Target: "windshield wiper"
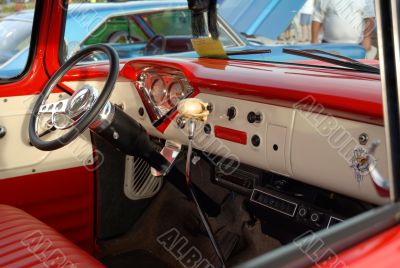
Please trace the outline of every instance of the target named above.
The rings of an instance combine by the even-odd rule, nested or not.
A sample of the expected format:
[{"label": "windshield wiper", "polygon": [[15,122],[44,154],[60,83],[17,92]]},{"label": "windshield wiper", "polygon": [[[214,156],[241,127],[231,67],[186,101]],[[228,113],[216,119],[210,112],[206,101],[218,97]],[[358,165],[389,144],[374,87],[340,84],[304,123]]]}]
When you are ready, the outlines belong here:
[{"label": "windshield wiper", "polygon": [[[338,55],[320,50],[299,50],[295,49],[283,48],[283,52],[289,54],[300,56],[317,60],[325,62],[343,67],[349,68],[358,71],[372,73],[376,74],[380,74],[379,68],[365,64],[351,58],[340,55]],[[322,55],[327,55],[330,57],[320,56]]]},{"label": "windshield wiper", "polygon": [[267,53],[267,54],[271,53],[271,49],[250,49],[246,50],[230,51],[226,51],[226,53],[228,56],[241,55],[258,54],[262,54]]}]

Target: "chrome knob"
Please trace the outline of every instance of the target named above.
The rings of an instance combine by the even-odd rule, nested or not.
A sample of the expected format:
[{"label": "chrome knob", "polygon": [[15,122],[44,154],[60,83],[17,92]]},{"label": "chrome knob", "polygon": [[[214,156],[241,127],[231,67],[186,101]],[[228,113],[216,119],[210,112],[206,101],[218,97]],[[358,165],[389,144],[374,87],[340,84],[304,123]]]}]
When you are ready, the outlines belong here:
[{"label": "chrome knob", "polygon": [[311,221],[315,223],[319,223],[321,220],[321,215],[320,217],[319,213],[312,213],[310,217]]},{"label": "chrome knob", "polygon": [[301,209],[300,207],[298,214],[300,215],[298,216],[305,217],[308,213],[307,209],[302,207]]}]

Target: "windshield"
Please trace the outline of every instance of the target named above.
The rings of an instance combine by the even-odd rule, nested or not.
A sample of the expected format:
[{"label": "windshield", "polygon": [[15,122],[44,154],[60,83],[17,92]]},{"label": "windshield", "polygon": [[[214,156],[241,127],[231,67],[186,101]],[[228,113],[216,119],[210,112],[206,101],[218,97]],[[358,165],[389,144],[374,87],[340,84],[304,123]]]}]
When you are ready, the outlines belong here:
[{"label": "windshield", "polygon": [[32,21],[9,19],[2,19],[0,22],[0,65],[8,61],[14,56],[29,46],[31,34]]},{"label": "windshield", "polygon": [[[107,43],[115,48],[121,59],[129,59],[140,56],[182,53],[195,51],[192,45],[193,34],[192,29],[192,12],[189,8],[186,0],[180,1],[120,1],[116,3],[111,2],[91,3],[76,1],[70,1],[65,30],[65,58],[71,57],[75,52],[84,47],[92,44]],[[222,46],[228,49],[240,48],[246,45],[247,40],[226,23],[222,17],[217,17],[217,26]],[[97,54],[90,57],[84,61],[94,61],[105,60],[104,55]],[[205,22],[208,15],[202,14]]]},{"label": "windshield", "polygon": [[[88,1],[70,1],[65,31],[67,58],[83,47],[98,43],[108,43],[116,49],[121,59],[129,59],[141,56],[171,54],[175,56],[178,52],[180,57],[226,57],[239,60],[293,62],[307,64],[318,62],[309,58],[306,53],[285,53],[285,49],[322,51],[358,60],[377,59],[374,0],[309,0],[287,1],[263,0],[217,0],[215,6],[216,12],[213,13],[212,1],[176,0],[172,1]],[[200,52],[195,40],[208,37],[218,38],[225,55],[218,55],[216,46],[208,44]],[[192,4],[198,2],[209,4],[202,10],[196,10]],[[90,61],[104,60],[104,56],[98,55],[85,60]],[[254,53],[254,49],[260,53]]]}]

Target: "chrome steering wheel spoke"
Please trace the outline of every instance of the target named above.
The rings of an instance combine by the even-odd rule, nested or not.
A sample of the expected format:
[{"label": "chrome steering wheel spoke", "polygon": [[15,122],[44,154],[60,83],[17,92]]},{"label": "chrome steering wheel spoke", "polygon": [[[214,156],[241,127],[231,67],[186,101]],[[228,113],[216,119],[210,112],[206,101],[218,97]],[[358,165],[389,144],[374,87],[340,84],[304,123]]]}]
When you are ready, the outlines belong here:
[{"label": "chrome steering wheel spoke", "polygon": [[[38,116],[45,115],[49,115],[50,117],[46,122],[46,128],[45,126],[46,131],[50,129],[67,129],[74,125],[74,121],[68,116],[67,111],[68,103],[70,102],[70,98],[58,101],[41,105],[39,109]],[[36,126],[36,131],[38,134],[38,125]]]},{"label": "chrome steering wheel spoke", "polygon": [[51,114],[51,115],[55,113],[65,114],[69,100],[70,99],[65,99],[63,100],[51,103],[41,105],[38,113],[39,117],[41,114]]}]

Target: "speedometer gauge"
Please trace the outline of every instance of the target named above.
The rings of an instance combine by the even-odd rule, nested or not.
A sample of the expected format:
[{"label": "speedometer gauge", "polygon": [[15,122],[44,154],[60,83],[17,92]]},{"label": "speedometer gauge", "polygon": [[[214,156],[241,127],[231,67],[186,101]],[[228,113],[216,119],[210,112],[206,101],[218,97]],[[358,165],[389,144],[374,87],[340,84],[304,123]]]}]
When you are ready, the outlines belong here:
[{"label": "speedometer gauge", "polygon": [[152,83],[150,91],[150,96],[154,103],[158,105],[162,104],[165,100],[167,96],[167,91],[164,83],[162,79],[158,78],[156,78]]},{"label": "speedometer gauge", "polygon": [[182,84],[181,82],[176,81],[172,83],[171,83],[169,87],[169,97],[170,101],[173,106],[176,106],[179,102],[181,100],[185,97],[186,93]]}]

